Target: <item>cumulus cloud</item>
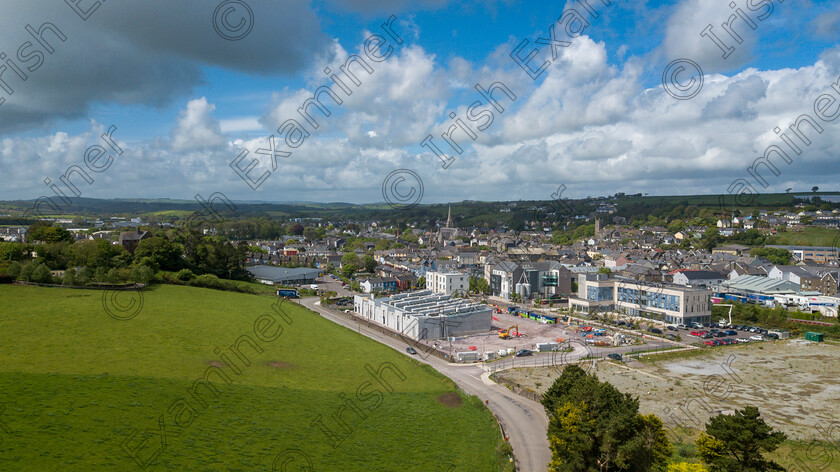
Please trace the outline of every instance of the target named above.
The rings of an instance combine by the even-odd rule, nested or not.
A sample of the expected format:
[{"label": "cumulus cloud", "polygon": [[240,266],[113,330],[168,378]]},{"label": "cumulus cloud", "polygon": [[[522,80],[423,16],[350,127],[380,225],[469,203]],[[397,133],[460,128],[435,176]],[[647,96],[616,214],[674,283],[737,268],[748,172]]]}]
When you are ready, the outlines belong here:
[{"label": "cumulus cloud", "polygon": [[211,115],[216,106],[208,103],[204,96],[199,99],[192,100],[188,103],[186,108],[180,115],[177,126],[173,132],[172,149],[178,151],[201,149],[218,146],[224,143],[219,122]]}]

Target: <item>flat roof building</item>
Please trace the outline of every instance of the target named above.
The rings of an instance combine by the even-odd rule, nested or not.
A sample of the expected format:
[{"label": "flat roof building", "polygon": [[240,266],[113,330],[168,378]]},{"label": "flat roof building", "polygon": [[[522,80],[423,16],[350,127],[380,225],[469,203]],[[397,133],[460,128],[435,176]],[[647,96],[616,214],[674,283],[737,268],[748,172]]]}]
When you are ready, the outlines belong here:
[{"label": "flat roof building", "polygon": [[657,284],[618,277],[610,277],[606,274],[578,274],[578,296],[570,298],[570,309],[577,311],[611,311],[620,312],[630,316],[647,318],[674,324],[709,323],[711,319],[711,291],[707,289],[687,287],[670,284]]},{"label": "flat roof building", "polygon": [[455,272],[427,271],[425,275],[426,281],[426,286],[425,288],[439,294],[451,295],[456,292],[466,294],[469,289],[469,277],[463,273]]},{"label": "flat roof building", "polygon": [[246,270],[256,278],[258,282],[270,285],[276,284],[287,285],[297,285],[314,283],[317,277],[323,275],[323,271],[319,269],[307,268],[290,268],[265,265],[255,265],[257,266],[246,267]]},{"label": "flat roof building", "polygon": [[461,336],[489,332],[492,325],[492,310],[489,306],[475,303],[467,299],[453,298],[447,295],[435,293],[429,290],[397,294],[390,297],[375,299],[371,296],[355,295],[354,300],[354,310],[356,315],[385,326],[394,331],[415,340],[442,338],[453,336]]}]

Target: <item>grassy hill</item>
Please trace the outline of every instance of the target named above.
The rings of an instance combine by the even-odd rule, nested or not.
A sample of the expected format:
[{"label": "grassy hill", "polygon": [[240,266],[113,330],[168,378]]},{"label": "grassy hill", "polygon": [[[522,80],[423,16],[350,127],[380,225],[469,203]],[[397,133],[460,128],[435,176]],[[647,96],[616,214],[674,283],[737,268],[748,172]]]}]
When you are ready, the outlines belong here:
[{"label": "grassy hill", "polygon": [[115,321],[103,310],[101,291],[11,286],[1,286],[0,347],[0,470],[141,470],[127,450],[143,463],[158,454],[147,470],[213,471],[302,470],[308,458],[315,470],[444,471],[452,470],[497,471],[506,467],[502,438],[491,414],[477,398],[460,394],[450,380],[410,358],[288,302],[278,307],[274,298],[167,285],[144,291],[142,311],[130,321]]}]

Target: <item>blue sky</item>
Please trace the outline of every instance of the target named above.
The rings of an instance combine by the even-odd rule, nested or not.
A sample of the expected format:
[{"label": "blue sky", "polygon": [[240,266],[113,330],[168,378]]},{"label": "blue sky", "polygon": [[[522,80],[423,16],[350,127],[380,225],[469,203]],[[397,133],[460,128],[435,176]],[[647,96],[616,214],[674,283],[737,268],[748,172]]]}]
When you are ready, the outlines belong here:
[{"label": "blue sky", "polygon": [[[692,0],[664,2],[549,2],[493,1],[485,2],[344,0],[305,2],[255,0],[185,1],[173,6],[162,0],[102,3],[86,20],[61,2],[13,0],[0,7],[0,51],[14,58],[19,46],[33,40],[24,27],[53,23],[67,39],[52,38],[56,51],[43,54],[43,63],[22,82],[10,66],[0,75],[15,92],[0,91],[0,195],[4,200],[53,195],[42,182],[46,177],[56,181],[73,165],[84,165],[85,152],[111,124],[118,127],[115,136],[124,150],[104,172],[91,173],[92,184],[74,178],[81,196],[100,198],[186,198],[220,192],[238,200],[382,202],[384,180],[394,170],[409,169],[423,180],[423,203],[468,200],[549,199],[560,184],[567,186],[564,196],[606,195],[617,192],[663,194],[726,193],[776,138],[771,130],[813,110],[813,102],[840,78],[840,6],[835,2],[780,2],[776,0],[738,0],[734,6],[754,22],[755,30],[739,19],[733,23],[740,45],[720,26],[734,12],[728,1]],[[393,14],[398,18],[393,28],[404,41],[385,62],[373,63],[375,71],[327,117],[297,150],[276,146],[293,153],[276,167],[259,152],[286,119],[304,120],[295,110],[321,85],[332,85],[322,69],[338,69],[351,53],[363,55],[364,40],[373,33],[387,37],[379,26]],[[833,121],[825,121],[825,130],[790,164],[780,161],[751,184],[760,192],[836,187],[838,143]],[[429,133],[445,148],[440,135],[451,125],[450,111],[463,119],[470,104],[481,98],[472,86],[501,81],[518,96],[474,141],[461,134],[462,151],[447,169],[421,142]],[[662,71],[672,59],[691,58],[704,71],[704,86],[691,100],[675,100],[662,87]],[[535,42],[548,36],[552,23],[568,42],[544,74],[533,81],[509,56],[522,40],[539,49],[534,65],[552,56],[551,48]],[[215,7],[232,6],[231,19],[249,18],[243,4],[254,14],[249,33],[238,41],[227,41],[214,30]],[[270,171],[256,191],[229,166],[242,151],[248,151],[241,168],[257,157],[251,178]],[[564,37],[561,15],[577,10],[589,23],[580,36]],[[736,50],[727,58],[701,31],[708,25]],[[79,5],[94,6],[94,0],[82,0]]]}]

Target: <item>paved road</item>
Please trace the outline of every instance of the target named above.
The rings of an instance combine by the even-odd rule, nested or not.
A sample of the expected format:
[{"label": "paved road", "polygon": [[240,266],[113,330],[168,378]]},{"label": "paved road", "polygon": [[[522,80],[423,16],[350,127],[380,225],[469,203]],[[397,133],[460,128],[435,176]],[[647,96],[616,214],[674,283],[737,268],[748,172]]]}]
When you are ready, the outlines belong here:
[{"label": "paved road", "polygon": [[[489,380],[484,368],[476,364],[452,364],[433,356],[411,356],[420,361],[430,365],[444,375],[450,378],[465,392],[486,401],[489,408],[499,419],[510,441],[517,463],[517,470],[524,472],[544,472],[551,457],[546,434],[548,419],[541,404],[519,396]],[[299,301],[304,306],[320,314],[326,319],[355,330],[406,355],[406,343],[393,334],[365,327],[316,304],[318,298],[305,298]]]}]

